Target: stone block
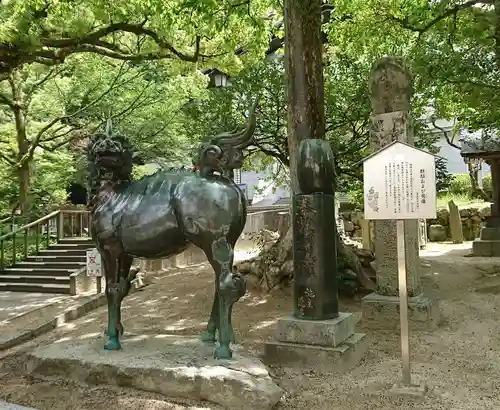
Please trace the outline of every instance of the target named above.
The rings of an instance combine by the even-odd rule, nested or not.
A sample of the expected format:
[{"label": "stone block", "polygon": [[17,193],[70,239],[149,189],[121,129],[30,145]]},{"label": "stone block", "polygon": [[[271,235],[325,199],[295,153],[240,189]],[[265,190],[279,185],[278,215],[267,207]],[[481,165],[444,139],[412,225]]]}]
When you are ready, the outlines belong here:
[{"label": "stone block", "polygon": [[276,339],[280,342],[334,347],[338,346],[354,334],[357,321],[356,316],[351,313],[346,313],[340,312],[338,318],[327,320],[303,320],[292,317],[293,316],[280,318],[277,325]]},{"label": "stone block", "polygon": [[437,224],[434,224],[429,226],[428,231],[428,236],[430,241],[437,241],[439,242],[446,241],[447,237],[447,231],[445,227],[441,225]]},{"label": "stone block", "polygon": [[[375,329],[380,328],[384,329],[391,328],[398,329],[400,324],[399,307],[399,297],[395,296],[384,296],[376,293],[372,293],[362,298],[362,305],[363,323]],[[410,328],[420,330],[431,330],[436,328],[440,321],[440,314],[438,302],[422,294],[415,297],[410,297],[408,301],[408,310]]]},{"label": "stone block", "polygon": [[282,389],[273,382],[266,368],[261,361],[246,354],[241,347],[233,346],[233,360],[217,360],[213,358],[213,345],[203,343],[196,338],[170,335],[141,335],[123,337],[122,350],[116,351],[104,351],[104,338],[64,341],[38,347],[27,353],[26,368],[28,372],[42,375],[63,377],[92,384],[105,384],[121,386],[162,394],[169,397],[185,398],[216,403],[228,409],[255,410],[270,410],[277,404],[283,393]]},{"label": "stone block", "polygon": [[264,361],[268,364],[277,364],[284,367],[298,368],[302,371],[313,371],[318,374],[344,373],[356,367],[365,354],[369,345],[367,334],[355,333],[337,347],[330,347],[274,341],[269,341],[265,343],[264,354]]},{"label": "stone block", "polygon": [[404,396],[410,398],[419,399],[423,399],[428,391],[427,386],[423,385],[414,385],[408,386],[400,384],[396,384],[387,392],[391,395],[396,396]]},{"label": "stone block", "polygon": [[[89,292],[96,292],[98,279],[97,277],[89,277],[86,272],[86,268],[82,268],[70,274],[70,294],[74,296]],[[101,281],[104,283],[104,280]]]},{"label": "stone block", "polygon": [[[484,256],[486,257],[493,256],[493,249],[494,241],[478,239],[477,239],[473,241],[472,252],[473,256]],[[495,241],[497,242],[496,246],[500,246],[500,241]]]},{"label": "stone block", "polygon": [[481,230],[480,235],[480,239],[483,240],[500,240],[500,228],[488,227],[483,227]]},{"label": "stone block", "polygon": [[11,403],[10,403],[0,400],[0,410],[36,410],[36,409],[29,407],[27,407]]},{"label": "stone block", "polygon": [[[382,294],[397,296],[398,292],[398,269],[396,235],[396,221],[390,220],[375,220],[374,223],[376,266],[376,280],[378,289],[380,289]],[[405,220],[405,251],[407,278],[407,283],[410,294],[417,294],[421,293],[421,288],[419,267],[420,263],[419,254],[420,244],[419,233],[419,225],[418,220]]]}]

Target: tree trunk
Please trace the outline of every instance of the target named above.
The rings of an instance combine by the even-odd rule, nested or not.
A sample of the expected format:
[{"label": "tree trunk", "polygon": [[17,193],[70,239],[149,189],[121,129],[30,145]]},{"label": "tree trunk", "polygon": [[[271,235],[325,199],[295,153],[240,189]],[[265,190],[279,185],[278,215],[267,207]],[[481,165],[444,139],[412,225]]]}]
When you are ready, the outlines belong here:
[{"label": "tree trunk", "polygon": [[[286,286],[293,280],[292,239],[292,232],[289,228],[286,233],[270,246],[266,246],[258,256],[236,264],[236,268],[239,273],[246,277],[251,287],[267,292],[278,286]],[[338,270],[339,292],[346,295],[352,295],[363,288],[371,291],[375,290],[374,281],[376,277],[375,271],[371,265],[374,259],[374,254],[370,251],[359,248],[353,244],[345,244],[337,231]]]},{"label": "tree trunk", "polygon": [[491,198],[484,190],[479,184],[479,167],[474,165],[468,160],[467,166],[471,184],[471,198],[479,198],[487,202],[491,202]]},{"label": "tree trunk", "polygon": [[30,145],[26,132],[26,120],[24,95],[22,89],[22,80],[18,70],[14,70],[9,77],[9,82],[12,94],[12,110],[15,118],[16,134],[16,139],[18,151],[17,160],[17,171],[19,187],[18,207],[23,218],[27,217],[28,209],[28,204],[30,184],[30,162],[27,158],[29,153]]},{"label": "tree trunk", "polygon": [[[292,193],[298,192],[298,181],[296,152],[301,141],[308,138],[325,139],[324,86],[322,52],[321,15],[322,0],[285,0],[284,5],[285,27],[285,65],[288,82],[288,122],[288,143]],[[263,290],[267,291],[293,277],[292,241],[293,231],[289,228],[287,233],[279,238],[277,243],[261,253],[257,258],[238,264],[237,269],[242,274],[251,275],[259,281],[259,285]],[[340,291],[348,288],[351,292],[358,290],[360,283],[373,289],[374,285],[363,268],[363,264],[354,251],[343,243],[337,232],[337,245],[339,260]],[[367,269],[371,269],[370,262],[374,259],[370,252],[366,252],[367,256],[365,264]],[[331,228],[336,230],[336,225]]]}]

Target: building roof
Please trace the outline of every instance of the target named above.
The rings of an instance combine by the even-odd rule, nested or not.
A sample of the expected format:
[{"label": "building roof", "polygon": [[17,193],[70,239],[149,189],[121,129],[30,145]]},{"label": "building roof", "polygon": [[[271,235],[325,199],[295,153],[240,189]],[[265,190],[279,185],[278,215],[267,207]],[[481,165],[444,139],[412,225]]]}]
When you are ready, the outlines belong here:
[{"label": "building roof", "polygon": [[396,141],[393,141],[389,144],[383,147],[377,151],[362,159],[362,160],[354,165],[359,166],[373,157],[377,155],[395,145],[400,144],[404,145],[413,149],[421,152],[425,154],[430,155],[437,158],[443,158],[437,155],[416,147],[407,143],[398,140],[394,140]]},{"label": "building roof", "polygon": [[492,138],[476,140],[462,140],[461,156],[465,158],[476,158],[485,157],[500,156],[500,140]]}]

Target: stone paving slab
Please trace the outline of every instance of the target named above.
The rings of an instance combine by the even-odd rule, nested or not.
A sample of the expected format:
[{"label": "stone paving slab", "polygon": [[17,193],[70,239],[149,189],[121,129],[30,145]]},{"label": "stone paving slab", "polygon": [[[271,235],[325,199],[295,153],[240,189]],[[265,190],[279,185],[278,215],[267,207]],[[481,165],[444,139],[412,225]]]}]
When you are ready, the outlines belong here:
[{"label": "stone paving slab", "polygon": [[37,410],[35,409],[22,406],[0,400],[0,410]]},{"label": "stone paving slab", "polygon": [[53,301],[45,305],[0,322],[0,351],[9,349],[50,331],[68,322],[81,317],[90,311],[99,307],[106,303],[106,299],[104,294],[97,294],[93,295],[84,295],[73,297],[66,297],[62,299]]},{"label": "stone paving slab", "polygon": [[11,319],[15,317],[60,301],[71,298],[70,296],[58,294],[40,293],[10,292],[0,292],[0,321],[3,321]]},{"label": "stone paving slab", "polygon": [[27,353],[26,370],[40,375],[63,377],[91,384],[104,384],[135,388],[141,390],[158,393],[174,398],[184,398],[215,403],[232,410],[270,410],[278,403],[283,393],[282,389],[273,382],[266,368],[261,361],[246,354],[241,347],[235,346],[232,360],[217,360],[213,358],[214,345],[201,342],[198,338],[173,335],[142,335],[123,337],[122,350],[110,352],[103,349],[104,337],[56,342],[47,346],[38,347]]}]

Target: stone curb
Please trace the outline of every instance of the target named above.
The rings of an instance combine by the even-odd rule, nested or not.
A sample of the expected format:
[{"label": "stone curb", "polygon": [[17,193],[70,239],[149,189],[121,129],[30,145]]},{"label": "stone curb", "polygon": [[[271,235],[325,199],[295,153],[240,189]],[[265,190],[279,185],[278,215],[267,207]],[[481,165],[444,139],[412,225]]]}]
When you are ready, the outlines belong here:
[{"label": "stone curb", "polygon": [[106,302],[106,297],[104,293],[95,295],[89,300],[78,306],[71,307],[66,310],[49,321],[32,329],[26,330],[17,336],[6,340],[0,340],[0,351],[6,350],[31,340],[41,335],[49,332],[66,323],[82,317],[87,313],[105,304]]}]

